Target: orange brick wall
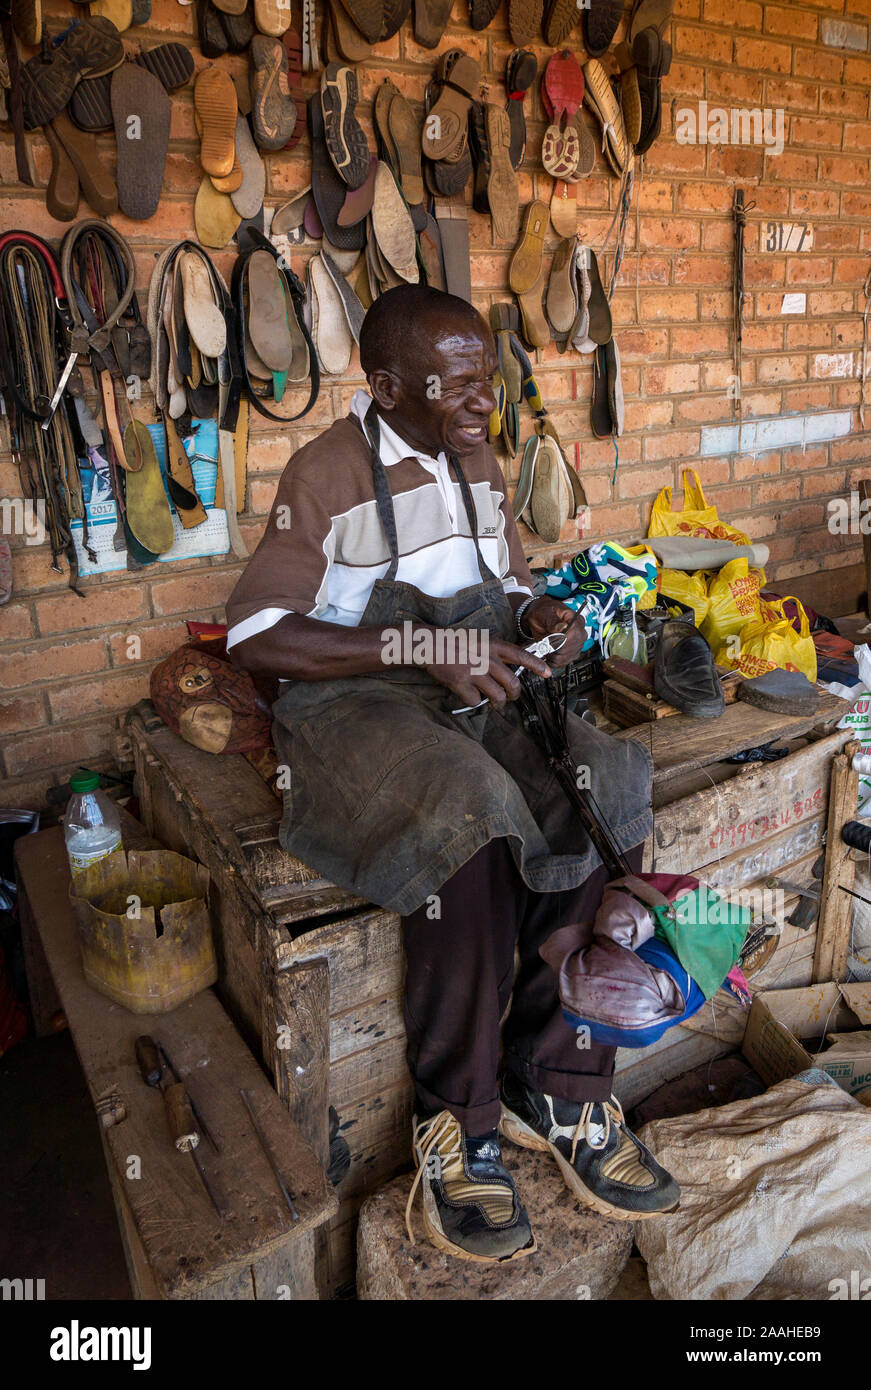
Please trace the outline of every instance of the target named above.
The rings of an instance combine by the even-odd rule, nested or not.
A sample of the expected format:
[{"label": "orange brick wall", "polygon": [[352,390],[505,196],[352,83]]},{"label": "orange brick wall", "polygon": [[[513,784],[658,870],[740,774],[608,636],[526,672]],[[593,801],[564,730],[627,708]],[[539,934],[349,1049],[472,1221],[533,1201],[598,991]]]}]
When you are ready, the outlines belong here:
[{"label": "orange brick wall", "polygon": [[[592,359],[548,350],[539,355],[539,383],[572,462],[576,447],[593,518],[588,538],[641,536],[657,489],[678,483],[681,465],[695,465],[722,515],[772,547],[769,574],[775,581],[854,563],[861,555],[861,538],[830,536],[825,526],[825,504],[867,471],[868,445],[856,418],[864,279],[870,264],[869,120],[871,0],[811,0],[774,4],[743,0],[676,0],[673,67],[664,84],[663,134],[647,157],[640,192],[640,256],[635,255],[635,216],[630,219],[622,277],[613,305],[627,407],[615,483],[613,442],[593,440],[589,426]],[[85,601],[68,591],[43,548],[27,547],[15,537],[15,593],[0,614],[0,724],[4,805],[39,806],[47,788],[81,762],[108,764],[113,728],[130,705],[147,693],[150,666],[184,638],[184,618],[216,619],[241,567],[233,557],[201,559],[88,581]],[[748,227],[744,394],[745,421],[847,411],[849,433],[828,442],[772,448],[770,435],[752,452],[710,452],[704,432],[733,423],[733,403],[725,391],[730,373],[732,189],[738,183],[756,203]],[[155,259],[167,241],[193,235],[193,199],[200,179],[190,88],[173,96],[172,140],[159,213],[147,224],[113,219],[135,246],[143,296]],[[249,489],[242,530],[251,548],[258,541],[282,468],[293,450],[342,412],[359,381],[356,361],[347,380],[326,379],[317,406],[298,427],[254,427],[249,454]],[[711,105],[781,108],[785,118],[785,147],[779,157],[761,148],[678,144],[673,135],[675,111],[704,99]],[[435,56],[415,45],[409,26],[376,50],[361,77],[366,106],[384,72],[418,103]],[[464,0],[458,0],[440,50],[459,44],[482,60],[489,99],[502,101],[505,61],[511,49],[503,11],[483,34],[469,30]],[[66,230],[47,217],[41,192],[16,186],[11,136],[0,134],[0,227],[24,227],[56,240]],[[489,219],[470,212],[473,287],[481,310],[506,295],[508,246],[493,243]],[[612,220],[618,186],[599,156],[594,174],[578,187],[580,231],[597,246]],[[758,253],[758,218],[809,220],[816,240],[810,254]],[[268,156],[268,204],[275,205],[308,183],[308,147],[305,139],[293,153]],[[539,152],[544,123],[537,99],[528,102],[528,160],[520,176],[521,202],[550,196],[551,181],[540,171]],[[153,0],[153,20],[133,40],[188,39],[204,65],[192,33],[193,7]],[[0,452],[0,497],[19,496],[17,476],[8,454]],[[51,161],[39,132],[30,138],[39,184],[46,184]],[[784,292],[807,292],[807,316],[781,315]],[[47,0],[49,13],[69,20],[76,8],[63,0]],[[141,660],[127,660],[126,638],[141,637]],[[541,560],[557,554],[526,535],[531,551]],[[214,257],[226,275],[234,257],[230,249]],[[570,526],[558,554],[578,548]],[[105,158],[114,160],[114,138],[100,137]],[[220,59],[232,72],[244,70],[243,58]],[[144,399],[137,413],[151,420],[150,401]],[[294,255],[299,272],[309,251]]]}]

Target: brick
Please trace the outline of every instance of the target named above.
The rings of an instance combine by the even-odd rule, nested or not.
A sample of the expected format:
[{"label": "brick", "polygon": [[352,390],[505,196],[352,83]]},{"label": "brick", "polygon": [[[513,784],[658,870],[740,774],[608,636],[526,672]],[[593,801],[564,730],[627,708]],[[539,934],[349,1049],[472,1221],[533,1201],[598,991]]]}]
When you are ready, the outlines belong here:
[{"label": "brick", "polygon": [[646,467],[638,469],[630,469],[618,468],[617,493],[621,499],[640,498],[652,498],[663,487],[673,485],[674,468],[669,462],[668,466],[657,468]]},{"label": "brick", "polygon": [[[732,48],[733,42],[730,35],[724,35],[713,32],[708,28],[693,28],[676,23],[674,27],[674,52],[681,59],[696,57],[703,60],[710,66],[730,63],[733,57]],[[748,64],[752,69],[755,64]]]},{"label": "brick", "polygon": [[839,86],[824,86],[820,88],[820,110],[828,114],[838,113],[843,116],[862,117],[868,114],[868,94],[862,91]]},{"label": "brick", "polygon": [[692,291],[658,290],[642,290],[641,295],[642,318],[644,322],[693,322],[697,315],[698,302],[696,294]]},{"label": "brick", "polygon": [[757,31],[761,30],[763,13],[761,4],[753,3],[748,0],[704,0],[703,17],[706,23],[730,28],[745,28]]},{"label": "brick", "polygon": [[235,585],[241,566],[232,569],[216,568],[162,581],[151,581],[152,603],[156,616],[164,616],[179,613],[186,617],[193,613],[222,610],[227,598]]},{"label": "brick", "polygon": [[46,720],[45,704],[42,696],[35,694],[20,694],[12,697],[0,699],[0,733],[6,735],[42,727]]},{"label": "brick", "polygon": [[[644,442],[644,462],[655,462],[659,460],[684,458],[698,456],[700,447],[701,435],[699,430],[693,431],[674,431],[648,437]],[[656,490],[665,485],[665,481],[656,483]],[[651,470],[653,476],[659,477],[661,471]]]},{"label": "brick", "polygon": [[710,325],[700,326],[676,327],[671,329],[671,345],[673,354],[678,357],[695,355],[706,356],[716,353],[726,353],[730,351],[731,333],[730,328]]},{"label": "brick", "polygon": [[852,154],[850,155],[823,155],[820,161],[820,176],[823,181],[845,185],[868,186],[869,159]]},{"label": "brick", "polygon": [[[784,108],[790,110],[796,110],[806,113],[814,113],[819,109],[820,89],[816,84],[801,82],[792,79],[768,77],[765,82],[764,101],[769,108]],[[829,107],[825,106],[821,109],[828,111]],[[736,82],[740,75],[736,74]]]},{"label": "brick", "polygon": [[746,68],[753,72],[771,72],[779,74],[789,74],[792,70],[792,47],[788,44],[738,36],[735,40],[735,48],[734,61],[737,67]]},{"label": "brick", "polygon": [[844,82],[848,85],[867,86],[871,85],[871,60],[848,57],[844,63]]},{"label": "brick", "polygon": [[788,286],[805,285],[826,285],[832,282],[833,264],[831,258],[813,256],[806,253],[801,253],[787,257],[786,282]]},{"label": "brick", "polygon": [[840,83],[843,76],[844,58],[836,52],[827,52],[818,47],[812,48],[796,48],[794,52],[793,76],[800,78],[811,78],[822,82]]},{"label": "brick", "polygon": [[111,751],[112,725],[104,721],[98,724],[72,725],[65,727],[47,727],[39,732],[9,741],[4,749],[4,761],[8,776],[15,776],[45,768],[55,768],[61,765],[74,765]]},{"label": "brick", "polygon": [[29,638],[33,635],[33,624],[29,606],[20,602],[10,601],[0,609],[0,648],[4,643],[15,642]]},{"label": "brick", "polygon": [[97,585],[89,589],[86,597],[82,598],[70,591],[60,596],[38,599],[35,604],[39,635],[79,631],[113,622],[130,620],[146,616],[147,610],[142,580],[138,580],[122,588],[110,588]]},{"label": "brick", "polygon": [[731,266],[721,257],[714,257],[699,255],[675,256],[673,267],[674,284],[698,285],[707,287],[730,284],[732,279]]},{"label": "brick", "polygon": [[700,365],[691,363],[676,363],[671,365],[650,367],[644,372],[644,389],[646,394],[655,395],[664,395],[683,394],[698,389],[700,374]]},{"label": "brick", "polygon": [[832,333],[831,325],[828,321],[820,322],[800,320],[793,322],[786,321],[786,346],[792,348],[809,347],[827,347],[831,345]]},{"label": "brick", "polygon": [[842,144],[843,126],[838,120],[819,118],[805,118],[793,117],[790,123],[789,142],[791,147],[797,145],[840,149]]},{"label": "brick", "polygon": [[[818,20],[816,16],[795,8],[782,8],[766,4],[765,13],[764,31],[772,35],[814,41],[818,33]],[[830,21],[823,19],[822,25]]]},{"label": "brick", "polygon": [[[187,640],[187,629],[182,619],[172,622],[147,625],[134,623],[128,629],[107,633],[112,666],[130,670],[138,662],[152,663],[162,659]],[[138,639],[138,647],[131,645],[131,638]]]},{"label": "brick", "polygon": [[819,36],[821,41],[826,47],[852,50],[858,52],[866,52],[868,47],[868,26],[860,23],[827,17],[823,17],[820,22]]},{"label": "brick", "polygon": [[10,689],[43,681],[51,681],[105,669],[106,663],[106,641],[101,636],[87,639],[75,639],[67,643],[57,642],[29,645],[12,652],[0,654],[0,688]]},{"label": "brick", "polygon": [[89,716],[99,712],[120,712],[129,708],[149,693],[148,673],[140,668],[136,671],[122,674],[111,674],[96,680],[89,680],[66,683],[59,689],[49,688],[49,698],[53,719],[58,722]]}]

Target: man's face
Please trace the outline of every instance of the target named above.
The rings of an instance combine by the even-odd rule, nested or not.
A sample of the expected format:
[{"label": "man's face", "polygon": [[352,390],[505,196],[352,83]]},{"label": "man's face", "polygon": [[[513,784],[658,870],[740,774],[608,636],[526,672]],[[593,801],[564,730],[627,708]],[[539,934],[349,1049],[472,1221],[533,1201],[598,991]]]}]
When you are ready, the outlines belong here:
[{"label": "man's face", "polygon": [[480,331],[465,325],[459,329],[439,328],[415,361],[402,368],[401,374],[392,374],[389,392],[393,407],[389,414],[390,423],[411,443],[431,455],[441,451],[460,457],[473,453],[487,438],[489,418],[496,405],[492,379],[498,364],[493,340],[482,321]]}]

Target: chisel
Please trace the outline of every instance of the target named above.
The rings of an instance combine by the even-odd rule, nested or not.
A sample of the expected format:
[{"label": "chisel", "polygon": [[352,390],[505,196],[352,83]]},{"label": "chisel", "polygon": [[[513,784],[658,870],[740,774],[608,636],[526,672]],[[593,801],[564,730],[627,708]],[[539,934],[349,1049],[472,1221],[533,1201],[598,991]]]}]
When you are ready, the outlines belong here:
[{"label": "chisel", "polygon": [[206,1174],[196,1149],[200,1139],[187,1091],[182,1081],[176,1081],[168,1085],[163,1085],[163,1070],[157,1045],[150,1035],[140,1035],[135,1042],[135,1053],[140,1072],[147,1086],[161,1090],[169,1128],[176,1149],[184,1153],[189,1153],[209,1198],[221,1218],[225,1220],[228,1214],[219,1202]]}]

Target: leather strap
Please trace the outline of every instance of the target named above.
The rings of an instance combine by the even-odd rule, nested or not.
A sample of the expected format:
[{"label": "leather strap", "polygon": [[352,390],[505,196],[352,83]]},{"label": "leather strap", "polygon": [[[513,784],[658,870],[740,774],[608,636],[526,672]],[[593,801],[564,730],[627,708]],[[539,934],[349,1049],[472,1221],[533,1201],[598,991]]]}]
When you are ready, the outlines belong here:
[{"label": "leather strap", "polygon": [[[305,298],[304,286],[269,240],[255,228],[250,228],[249,235],[253,244],[252,248],[238,256],[234,266],[231,287],[236,317],[236,340],[238,344],[243,386],[251,405],[264,417],[280,423],[290,423],[305,416],[314,406],[320,390],[320,372],[316,350],[304,320],[303,309]],[[279,272],[284,278],[296,317],[309,352],[311,388],[308,400],[302,410],[293,416],[280,415],[269,410],[255,390],[247,366],[245,342],[245,316],[244,293],[245,271],[251,255],[255,249],[266,249],[277,262]]]},{"label": "leather strap", "polygon": [[0,10],[0,30],[9,66],[10,86],[8,97],[9,116],[13,131],[18,181],[29,186],[34,185],[25,137],[21,71],[16,40],[11,19],[11,7],[7,0],[3,0]]}]

